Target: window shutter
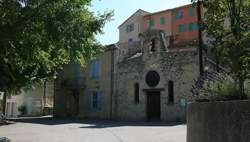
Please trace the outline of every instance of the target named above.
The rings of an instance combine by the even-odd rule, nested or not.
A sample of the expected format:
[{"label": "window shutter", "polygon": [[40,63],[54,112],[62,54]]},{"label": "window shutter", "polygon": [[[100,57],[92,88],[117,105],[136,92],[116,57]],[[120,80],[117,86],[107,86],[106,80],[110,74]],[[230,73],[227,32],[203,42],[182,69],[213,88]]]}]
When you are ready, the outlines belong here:
[{"label": "window shutter", "polygon": [[195,30],[199,29],[199,27],[198,23],[194,23],[193,26],[194,31]]},{"label": "window shutter", "polygon": [[87,98],[87,103],[89,112],[92,108],[93,106],[92,102],[93,104],[92,95],[91,91],[87,90],[86,92]]},{"label": "window shutter", "polygon": [[185,24],[181,24],[178,26],[179,32],[185,32],[186,28],[186,25]]},{"label": "window shutter", "polygon": [[194,14],[194,9],[193,8],[189,8],[189,15],[191,18]]},{"label": "window shutter", "polygon": [[189,29],[191,32],[194,28],[194,24],[193,23],[189,23]]},{"label": "window shutter", "polygon": [[98,91],[97,98],[97,109],[100,110],[101,110],[102,104],[102,92],[100,91]]},{"label": "window shutter", "polygon": [[151,27],[155,25],[154,20],[155,19],[150,19],[149,22],[149,24]]},{"label": "window shutter", "polygon": [[92,78],[94,79],[98,79],[99,75],[99,61],[97,60],[93,60],[92,63]]},{"label": "window shutter", "polygon": [[95,60],[92,60],[91,65],[91,75],[94,80],[94,74],[95,67],[94,63],[95,65]]},{"label": "window shutter", "polygon": [[160,17],[160,23],[161,25],[165,24],[165,17]]},{"label": "window shutter", "polygon": [[97,80],[99,77],[99,62],[100,61],[96,60],[96,67],[95,74]]}]

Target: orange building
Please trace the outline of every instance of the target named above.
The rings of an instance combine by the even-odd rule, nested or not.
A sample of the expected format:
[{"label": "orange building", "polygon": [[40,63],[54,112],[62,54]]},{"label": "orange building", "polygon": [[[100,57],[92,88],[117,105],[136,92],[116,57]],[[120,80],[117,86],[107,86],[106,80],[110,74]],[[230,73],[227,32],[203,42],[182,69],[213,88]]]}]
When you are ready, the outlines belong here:
[{"label": "orange building", "polygon": [[197,7],[193,5],[189,4],[191,5],[188,5],[172,9],[172,34],[174,41],[174,43],[182,43],[189,42],[193,41],[193,42],[197,41],[198,37],[198,32],[197,13]]},{"label": "orange building", "polygon": [[166,36],[171,36],[171,43],[178,44],[178,43],[195,42],[198,40],[198,33],[197,12],[196,5],[191,4],[187,5],[162,11],[146,15],[143,18],[144,30],[151,29],[159,29],[165,31]]},{"label": "orange building", "polygon": [[151,29],[159,29],[165,31],[166,36],[167,35],[171,35],[172,33],[171,24],[172,24],[171,20],[172,22],[172,15],[170,10],[166,10],[162,11],[146,15],[143,18],[144,30]]}]

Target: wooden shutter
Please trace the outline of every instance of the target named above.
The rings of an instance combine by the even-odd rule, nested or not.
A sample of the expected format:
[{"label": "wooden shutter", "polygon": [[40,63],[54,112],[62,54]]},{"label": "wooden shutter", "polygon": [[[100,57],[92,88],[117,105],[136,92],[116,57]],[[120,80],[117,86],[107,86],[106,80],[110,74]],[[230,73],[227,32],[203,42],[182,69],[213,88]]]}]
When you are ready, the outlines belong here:
[{"label": "wooden shutter", "polygon": [[103,98],[102,94],[104,94],[100,91],[98,91],[97,94],[97,109],[100,110],[101,110],[102,106],[102,98],[103,100],[102,96]]},{"label": "wooden shutter", "polygon": [[92,108],[93,106],[93,101],[92,92],[89,90],[88,89],[86,93],[87,97],[87,102],[89,112]]},{"label": "wooden shutter", "polygon": [[99,75],[99,61],[97,60],[93,60],[92,63],[92,78],[94,79],[98,79]]}]

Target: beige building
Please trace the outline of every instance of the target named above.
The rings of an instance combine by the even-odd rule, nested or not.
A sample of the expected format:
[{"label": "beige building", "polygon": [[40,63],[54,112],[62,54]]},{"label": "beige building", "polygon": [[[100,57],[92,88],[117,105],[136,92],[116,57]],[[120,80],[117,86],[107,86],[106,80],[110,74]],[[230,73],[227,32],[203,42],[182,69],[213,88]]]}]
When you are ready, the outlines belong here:
[{"label": "beige building", "polygon": [[[52,109],[53,107],[54,86],[54,85],[53,81],[48,81],[45,86],[43,85],[38,85],[34,88],[27,90],[22,90],[21,93],[14,95],[8,96],[6,102],[6,114],[5,112],[6,117],[18,117],[19,115],[32,116],[40,116],[44,114],[43,110],[45,107],[50,108]],[[21,107],[25,108],[26,111],[25,114],[22,114],[22,112],[20,110]],[[0,100],[1,104],[3,103],[3,95],[0,95]],[[0,107],[0,111],[1,111],[2,107],[3,109],[2,104]]]},{"label": "beige building", "polygon": [[118,27],[119,31],[119,42],[121,43],[125,43],[130,42],[130,43],[135,41],[139,41],[139,33],[142,33],[144,29],[143,24],[143,16],[149,14],[149,13],[143,10],[140,9],[137,11],[132,15]]},{"label": "beige building", "polygon": [[54,116],[59,117],[74,117],[76,116],[84,118],[89,118],[110,119],[112,112],[112,102],[113,88],[114,54],[115,46],[111,45],[105,49],[103,53],[97,55],[94,59],[90,60],[88,65],[84,68],[82,68],[76,64],[71,64],[64,67],[56,81],[55,91],[55,97]]}]

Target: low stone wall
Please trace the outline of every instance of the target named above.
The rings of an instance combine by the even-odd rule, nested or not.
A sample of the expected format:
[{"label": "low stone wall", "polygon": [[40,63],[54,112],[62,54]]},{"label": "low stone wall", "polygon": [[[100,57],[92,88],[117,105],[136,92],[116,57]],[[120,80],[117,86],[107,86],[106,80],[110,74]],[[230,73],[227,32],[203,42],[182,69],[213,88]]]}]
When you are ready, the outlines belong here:
[{"label": "low stone wall", "polygon": [[195,103],[189,104],[187,114],[187,142],[250,142],[250,101],[230,101],[226,102],[213,102]]}]

